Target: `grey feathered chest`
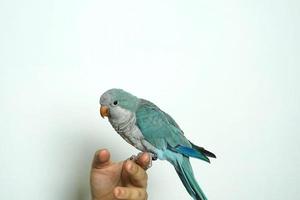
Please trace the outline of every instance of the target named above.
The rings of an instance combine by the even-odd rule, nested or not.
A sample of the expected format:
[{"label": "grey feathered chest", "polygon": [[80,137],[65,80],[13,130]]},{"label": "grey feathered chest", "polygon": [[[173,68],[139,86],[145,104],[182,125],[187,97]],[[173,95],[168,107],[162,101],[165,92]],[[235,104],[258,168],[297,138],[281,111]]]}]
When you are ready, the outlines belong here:
[{"label": "grey feathered chest", "polygon": [[127,115],[125,118],[114,120],[110,118],[109,121],[115,130],[121,135],[125,134],[129,132],[133,129],[136,124],[136,118],[134,114],[129,114],[131,115]]},{"label": "grey feathered chest", "polygon": [[136,118],[135,114],[119,107],[116,111],[115,116],[119,116],[114,118],[109,118],[109,121],[112,126],[120,136],[124,139],[130,144],[134,146],[138,149],[142,151],[149,151],[150,146],[146,144],[145,145],[145,140],[143,135],[142,133],[136,124]]}]

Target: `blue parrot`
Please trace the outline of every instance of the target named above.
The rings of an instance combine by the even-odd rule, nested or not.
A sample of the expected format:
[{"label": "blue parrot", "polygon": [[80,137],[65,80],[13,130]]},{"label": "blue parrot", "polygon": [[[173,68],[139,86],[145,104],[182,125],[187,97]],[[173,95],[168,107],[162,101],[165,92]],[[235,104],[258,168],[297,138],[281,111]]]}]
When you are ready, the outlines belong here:
[{"label": "blue parrot", "polygon": [[216,156],[202,147],[197,146],[191,142],[185,137],[183,132],[173,118],[151,102],[137,97],[121,89],[110,89],[101,95],[100,100],[100,113],[103,118],[106,116],[112,126],[122,138],[142,152],[149,152],[153,160],[159,159],[169,161],[174,167],[177,173],[188,193],[192,196],[194,200],[208,200],[195,179],[191,165],[189,161],[189,157],[197,158],[210,163],[209,157],[216,158]]}]

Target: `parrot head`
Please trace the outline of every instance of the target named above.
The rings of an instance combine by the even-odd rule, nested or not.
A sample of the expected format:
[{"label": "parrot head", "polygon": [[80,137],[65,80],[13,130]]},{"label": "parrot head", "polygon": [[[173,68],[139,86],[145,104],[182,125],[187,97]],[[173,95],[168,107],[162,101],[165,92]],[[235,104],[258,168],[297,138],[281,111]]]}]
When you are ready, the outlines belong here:
[{"label": "parrot head", "polygon": [[106,117],[113,120],[115,119],[119,119],[120,117],[124,116],[125,113],[134,113],[136,110],[140,99],[127,92],[121,89],[110,89],[102,94],[99,102],[101,106],[100,109],[100,114],[103,118]]}]

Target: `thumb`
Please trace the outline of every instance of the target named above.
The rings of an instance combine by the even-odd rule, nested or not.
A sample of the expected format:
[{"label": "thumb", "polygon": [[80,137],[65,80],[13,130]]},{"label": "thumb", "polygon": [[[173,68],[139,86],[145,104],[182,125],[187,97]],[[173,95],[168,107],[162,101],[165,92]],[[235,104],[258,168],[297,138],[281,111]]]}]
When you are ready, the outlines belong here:
[{"label": "thumb", "polygon": [[110,154],[108,150],[106,149],[100,149],[102,150],[98,150],[95,154],[92,165],[92,168],[99,168],[97,169],[103,168],[111,164],[110,158]]}]

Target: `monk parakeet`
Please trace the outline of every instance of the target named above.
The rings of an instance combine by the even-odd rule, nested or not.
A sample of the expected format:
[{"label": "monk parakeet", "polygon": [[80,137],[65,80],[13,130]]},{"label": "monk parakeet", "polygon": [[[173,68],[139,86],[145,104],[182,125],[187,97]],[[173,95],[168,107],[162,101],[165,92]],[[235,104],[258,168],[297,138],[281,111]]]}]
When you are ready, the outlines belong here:
[{"label": "monk parakeet", "polygon": [[206,150],[202,147],[197,146],[188,140],[185,136],[183,132],[173,118],[151,102],[137,97],[121,89],[110,89],[101,95],[100,100],[100,113],[102,117],[107,117],[111,125],[122,138],[142,152],[149,152],[153,159],[167,160],[173,165],[178,175],[189,194],[196,200],[205,200],[207,199],[194,177],[193,171],[189,161],[189,157],[197,158],[210,163],[209,157],[216,158],[214,154]]}]

